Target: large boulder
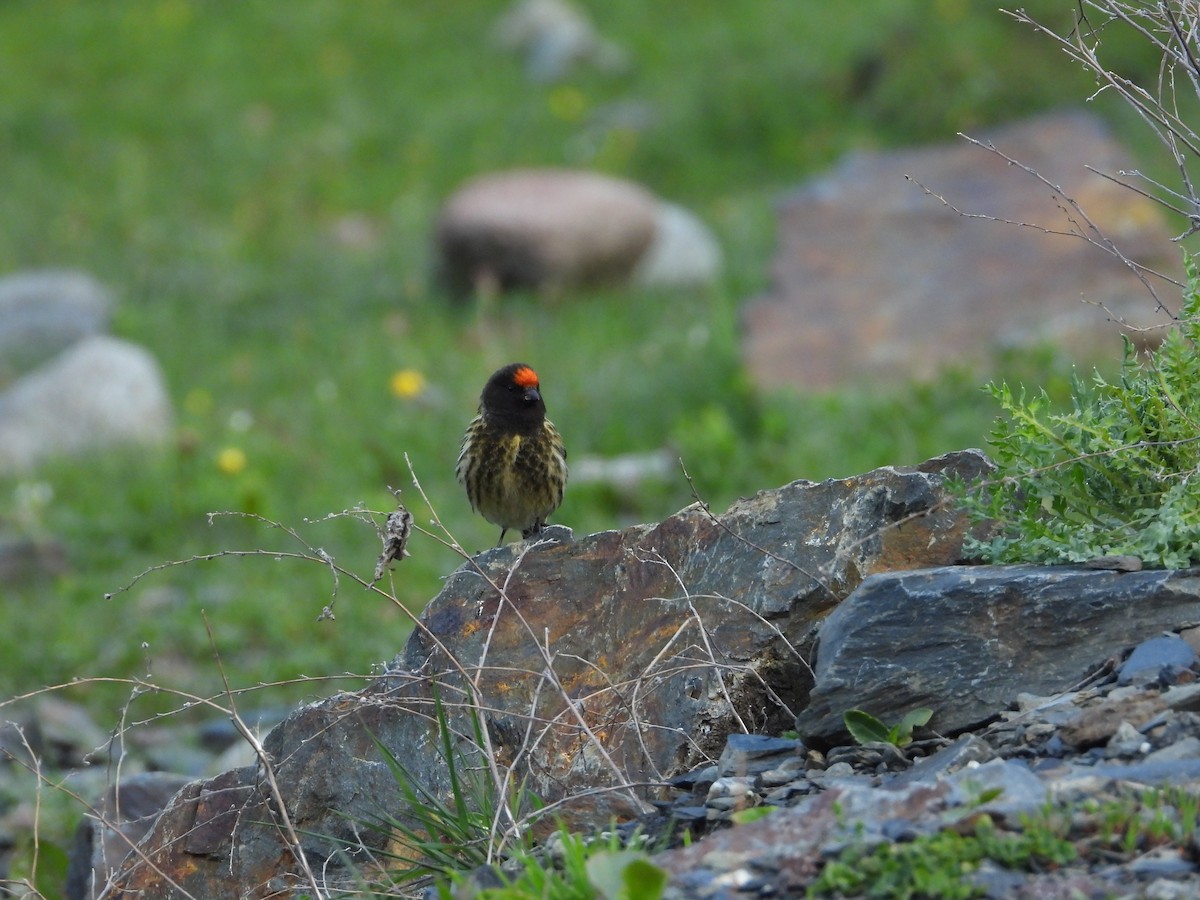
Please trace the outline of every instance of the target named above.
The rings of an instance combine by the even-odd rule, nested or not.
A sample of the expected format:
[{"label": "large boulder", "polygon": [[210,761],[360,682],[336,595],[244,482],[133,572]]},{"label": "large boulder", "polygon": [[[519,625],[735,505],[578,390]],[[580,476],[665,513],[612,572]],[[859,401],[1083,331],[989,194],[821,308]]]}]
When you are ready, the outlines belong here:
[{"label": "large boulder", "polygon": [[467,765],[477,772],[477,739],[489,745],[487,756],[546,801],[563,801],[555,815],[596,823],[639,814],[655,791],[634,785],[662,780],[720,754],[729,732],[789,727],[813,683],[808,661],[815,626],[872,572],[958,562],[967,523],[943,487],[948,476],[975,480],[991,470],[983,455],[969,450],[907,469],[887,468],[840,481],[798,482],[740,501],[719,517],[696,504],[661,522],[566,541],[567,529],[550,528],[547,542],[514,544],[481,553],[459,569],[421,615],[419,627],[386,673],[359,692],[338,695],[298,710],[263,741],[271,769],[255,765],[192,784],[176,796],[115,878],[116,896],[242,896],[303,885],[303,868],[337,879],[347,858],[376,859],[388,837],[366,824],[405,815],[404,800],[381,748],[402,762],[417,785],[445,793],[449,778],[435,726],[439,703]]},{"label": "large boulder", "polygon": [[[1121,353],[1120,330],[1109,319],[1114,315],[1140,327],[1169,322],[1126,263],[1081,238],[1045,232],[1081,229],[1091,240],[1111,239],[1126,256],[1181,279],[1181,261],[1158,205],[1086,168],[1108,173],[1137,166],[1098,118],[1084,113],[1058,113],[1013,124],[978,136],[1046,178],[1046,183],[998,155],[964,141],[919,148],[855,153],[784,200],[779,207],[778,245],[771,289],[745,308],[744,359],[759,385],[823,388],[854,381],[891,381],[899,376],[928,377],[947,365],[985,365],[995,351],[1052,343],[1077,359],[1113,358]],[[1174,309],[1178,304],[1178,288],[1154,278],[1160,298]],[[1065,196],[1074,199],[1101,231],[1094,234],[1079,214],[1067,207]],[[942,196],[971,219],[928,195],[909,177]],[[981,220],[985,216],[1028,226]]]},{"label": "large boulder", "polygon": [[593,172],[562,169],[523,169],[484,175],[462,186],[444,203],[435,230],[436,267],[441,281],[455,295],[529,289],[553,295],[584,286],[602,284],[686,285],[711,281],[720,269],[720,250],[710,231],[690,212],[661,200],[638,184]]}]

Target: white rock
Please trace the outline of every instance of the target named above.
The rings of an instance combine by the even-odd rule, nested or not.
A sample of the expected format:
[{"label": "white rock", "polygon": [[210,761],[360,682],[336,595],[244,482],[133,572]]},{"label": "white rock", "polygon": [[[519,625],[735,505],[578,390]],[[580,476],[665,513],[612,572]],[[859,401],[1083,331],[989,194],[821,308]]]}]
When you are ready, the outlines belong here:
[{"label": "white rock", "polygon": [[723,260],[721,248],[711,230],[690,211],[675,204],[663,201],[659,205],[654,239],[634,270],[632,281],[640,285],[692,286],[710,283],[720,274]]},{"label": "white rock", "polygon": [[69,270],[37,270],[17,273],[0,278],[0,380],[31,370],[87,335],[106,332],[112,309],[112,298],[106,289],[88,274]]},{"label": "white rock", "polygon": [[90,450],[121,445],[152,445],[162,442],[170,432],[172,417],[170,401],[159,366],[150,353],[138,346],[107,336],[96,335],[80,341],[48,363],[17,381],[0,396],[0,471],[25,471],[48,457],[58,455],[77,455]]}]

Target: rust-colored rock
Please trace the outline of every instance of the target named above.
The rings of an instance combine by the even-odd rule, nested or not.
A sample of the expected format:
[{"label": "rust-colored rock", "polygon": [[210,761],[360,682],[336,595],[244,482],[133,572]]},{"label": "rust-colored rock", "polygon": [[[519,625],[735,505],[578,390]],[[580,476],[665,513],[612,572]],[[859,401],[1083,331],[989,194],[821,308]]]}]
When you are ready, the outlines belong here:
[{"label": "rust-colored rock", "polygon": [[[816,624],[866,576],[894,564],[906,568],[957,561],[966,525],[943,491],[947,474],[973,480],[991,469],[983,454],[966,450],[912,469],[887,468],[842,481],[798,482],[740,501],[718,518],[693,505],[663,522],[557,542],[515,544],[482,553],[456,572],[422,615],[422,625],[386,673],[362,691],[316,702],[287,718],[264,742],[305,857],[319,878],[345,878],[345,859],[372,860],[388,837],[364,824],[404,813],[403,798],[377,744],[387,747],[425,788],[444,791],[448,780],[434,725],[434,686],[466,757],[478,756],[466,702],[471,682],[494,757],[547,802],[574,797],[588,788],[657,781],[717,755],[733,730],[789,727],[813,683],[807,660]],[[117,896],[270,896],[301,884],[298,858],[284,838],[263,770],[251,766],[190,787],[176,797],[116,879]],[[555,814],[601,822],[642,809],[653,789],[606,791],[556,809]],[[547,536],[566,538],[567,529],[551,528]]]},{"label": "rust-colored rock", "polygon": [[[1081,239],[959,215],[907,179],[908,175],[964,212],[1063,231],[1071,227],[1059,206],[1064,200],[1042,182],[990,151],[961,140],[939,146],[854,154],[830,172],[817,177],[781,204],[772,289],[746,307],[744,359],[759,385],[822,388],[848,382],[931,376],[947,365],[985,366],[994,351],[1051,342],[1080,361],[1120,358],[1120,331],[1096,303],[1139,326],[1168,324],[1141,283],[1121,261]],[[1129,152],[1117,143],[1098,118],[1080,112],[1038,117],[978,136],[1064,190],[1128,257],[1181,279],[1181,262],[1158,205],[1085,168],[1111,173],[1135,167]],[[1160,298],[1173,309],[1178,306],[1179,289],[1155,279]]]}]

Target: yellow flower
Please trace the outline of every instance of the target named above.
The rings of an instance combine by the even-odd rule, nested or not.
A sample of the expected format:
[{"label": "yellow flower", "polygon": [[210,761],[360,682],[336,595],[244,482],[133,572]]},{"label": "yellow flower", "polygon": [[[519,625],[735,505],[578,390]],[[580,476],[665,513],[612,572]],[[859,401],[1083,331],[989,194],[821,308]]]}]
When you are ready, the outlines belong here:
[{"label": "yellow flower", "polygon": [[390,390],[396,396],[403,399],[411,399],[417,397],[425,388],[425,378],[420,372],[414,369],[401,369],[394,373],[390,380]]},{"label": "yellow flower", "polygon": [[242,449],[235,447],[226,447],[217,455],[217,467],[223,474],[231,476],[237,475],[245,469],[247,464],[247,456]]}]

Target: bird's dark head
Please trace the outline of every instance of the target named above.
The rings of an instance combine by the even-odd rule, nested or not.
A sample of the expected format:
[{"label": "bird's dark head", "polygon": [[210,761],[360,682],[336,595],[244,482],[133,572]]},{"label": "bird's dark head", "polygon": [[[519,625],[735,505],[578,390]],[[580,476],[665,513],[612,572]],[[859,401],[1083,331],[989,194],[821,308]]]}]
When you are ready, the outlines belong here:
[{"label": "bird's dark head", "polygon": [[481,396],[481,411],[487,419],[503,427],[522,432],[530,432],[540,427],[545,419],[546,409],[541,395],[538,376],[530,366],[522,363],[513,363],[498,370],[488,379]]}]

